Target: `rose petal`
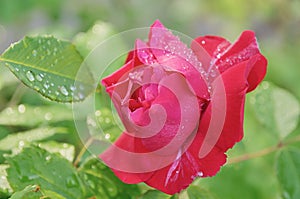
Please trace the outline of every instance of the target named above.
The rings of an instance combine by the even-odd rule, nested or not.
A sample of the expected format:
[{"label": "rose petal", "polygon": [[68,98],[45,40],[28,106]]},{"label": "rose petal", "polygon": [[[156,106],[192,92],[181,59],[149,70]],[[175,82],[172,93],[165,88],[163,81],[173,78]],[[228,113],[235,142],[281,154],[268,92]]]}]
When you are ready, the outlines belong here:
[{"label": "rose petal", "polygon": [[[212,57],[214,57],[216,52],[218,51],[217,49],[219,48],[219,53],[223,53],[223,51],[231,44],[227,40],[221,37],[208,35],[209,36],[202,36],[197,38],[192,42],[191,47],[194,52],[198,52],[200,47],[198,46],[200,46],[205,49],[206,52]],[[199,53],[197,53],[198,56],[203,56]]]},{"label": "rose petal", "polygon": [[[201,132],[207,132],[210,127],[210,121],[214,120],[215,121],[212,117],[212,106],[218,107],[222,100],[219,100],[225,98],[226,106],[224,110],[222,110],[226,112],[218,112],[218,115],[225,113],[224,117],[222,122],[222,118],[217,120],[222,127],[218,138],[216,134],[216,130],[212,132],[207,133],[206,137],[207,137],[202,146],[199,153],[200,156],[204,156],[208,149],[216,145],[224,152],[231,148],[234,144],[242,139],[243,135],[243,127],[244,109],[245,95],[249,87],[248,77],[258,66],[261,62],[250,62],[243,62],[232,67],[225,71],[218,79],[222,78],[223,84],[214,84],[213,95],[211,102],[207,108],[201,120],[200,124],[200,128]],[[264,65],[259,65],[259,66],[263,68],[266,66]],[[259,75],[264,77],[264,73]],[[213,124],[214,127],[218,124]],[[224,90],[222,90],[222,86]]]},{"label": "rose petal", "polygon": [[168,30],[158,21],[157,21],[151,26],[151,30],[149,36],[149,44],[150,48],[157,60],[160,65],[165,66],[166,70],[179,72],[183,74],[191,85],[191,88],[196,94],[199,98],[207,99],[209,98],[209,94],[206,83],[202,77],[203,73],[202,63],[200,62],[211,57],[204,55],[198,60],[191,49],[181,42],[179,38],[175,36]]},{"label": "rose petal", "polygon": [[[249,64],[253,64],[253,67],[249,69],[250,71],[247,79],[249,86],[247,92],[250,92],[256,88],[261,81],[262,81],[266,74],[267,68],[267,60],[264,56],[259,53],[250,60],[249,63]],[[250,63],[250,62],[252,62],[254,63]]]},{"label": "rose petal", "polygon": [[225,50],[221,53],[216,53],[216,57],[214,62],[218,67],[218,68],[221,73],[233,66],[244,61],[246,61],[257,54],[260,54],[258,47],[257,41],[255,35],[255,33],[251,31],[244,31],[237,40],[236,42],[235,42]]},{"label": "rose petal", "polygon": [[[116,146],[124,150],[131,152],[139,153],[143,153],[148,152],[148,150],[144,148],[141,142],[141,140],[131,136],[126,133],[122,133],[122,134],[117,140],[114,144]],[[117,170],[113,168],[112,169],[112,170],[117,177],[125,183],[134,184],[141,182],[143,182],[148,179],[153,175],[153,172],[141,173],[130,173]],[[105,160],[107,163],[109,160],[105,153],[100,155],[100,158]],[[135,162],[120,162],[120,164],[138,164]],[[108,153],[110,152],[105,152],[109,154],[110,158],[116,159],[119,157],[115,157]]]},{"label": "rose petal", "polygon": [[219,171],[221,166],[226,163],[226,155],[216,147],[212,149],[206,157],[199,159],[198,154],[198,150],[203,140],[199,131],[192,144],[186,152],[180,157],[171,164],[164,168],[154,172],[153,174],[145,183],[155,188],[168,194],[172,194],[178,193],[190,185],[196,177],[200,177],[213,176]]},{"label": "rose petal", "polygon": [[202,46],[205,50],[211,57],[211,61],[210,65],[207,69],[208,73],[216,67],[221,73],[233,66],[244,61],[249,61],[253,56],[259,55],[256,65],[252,70],[253,70],[249,76],[249,87],[248,92],[254,89],[262,79],[265,75],[267,62],[265,58],[260,54],[254,32],[249,30],[243,32],[237,40],[231,46],[228,41],[221,37],[213,36],[209,36],[199,37],[194,40],[192,44],[192,48],[198,56],[201,56],[197,52],[197,47]]},{"label": "rose petal", "polygon": [[[134,68],[134,64],[133,61],[129,61],[122,67],[118,70],[116,71],[112,74],[106,77],[101,81],[102,83],[106,88],[106,90],[109,94],[111,96],[113,92],[116,85],[120,85],[120,83],[122,83],[127,79],[129,71],[133,69]],[[122,85],[123,89],[119,89],[120,91],[123,90],[122,93],[126,92],[127,88],[128,85],[126,84]]]}]

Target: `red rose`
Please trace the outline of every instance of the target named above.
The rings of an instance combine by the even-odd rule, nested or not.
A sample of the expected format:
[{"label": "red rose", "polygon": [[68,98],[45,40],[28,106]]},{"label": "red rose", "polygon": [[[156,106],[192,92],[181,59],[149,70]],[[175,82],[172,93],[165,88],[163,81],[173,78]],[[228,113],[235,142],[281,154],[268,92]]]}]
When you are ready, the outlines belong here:
[{"label": "red rose", "polygon": [[205,177],[215,175],[226,161],[225,152],[243,138],[243,122],[245,94],[255,89],[265,76],[267,61],[264,56],[260,54],[254,33],[246,30],[235,43],[231,44],[221,37],[211,36],[200,37],[192,41],[191,50],[157,20],[151,27],[148,43],[136,40],[135,48],[129,55],[123,67],[102,81],[113,102],[126,130],[113,145],[108,148],[100,157],[124,183],[135,183],[144,182],[150,186],[169,194],[177,193],[184,189],[197,177]]}]

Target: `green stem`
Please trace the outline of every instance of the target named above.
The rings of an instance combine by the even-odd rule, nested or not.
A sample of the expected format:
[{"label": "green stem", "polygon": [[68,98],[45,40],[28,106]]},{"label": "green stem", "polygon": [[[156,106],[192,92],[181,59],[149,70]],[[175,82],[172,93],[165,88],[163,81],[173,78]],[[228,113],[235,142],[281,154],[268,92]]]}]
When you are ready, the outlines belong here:
[{"label": "green stem", "polygon": [[73,164],[76,168],[77,167],[82,157],[86,151],[89,146],[91,145],[94,140],[91,136],[85,143],[81,149],[75,160]]},{"label": "green stem", "polygon": [[26,88],[21,82],[16,89],[8,104],[8,107],[11,107],[18,104],[20,101],[23,95],[26,92]]},{"label": "green stem", "polygon": [[279,150],[280,149],[289,145],[300,141],[300,135],[299,135],[283,143],[284,142],[280,142],[275,146],[269,147],[257,152],[249,153],[236,157],[230,158],[227,164],[233,164],[245,161],[251,159],[264,156],[270,154]]}]

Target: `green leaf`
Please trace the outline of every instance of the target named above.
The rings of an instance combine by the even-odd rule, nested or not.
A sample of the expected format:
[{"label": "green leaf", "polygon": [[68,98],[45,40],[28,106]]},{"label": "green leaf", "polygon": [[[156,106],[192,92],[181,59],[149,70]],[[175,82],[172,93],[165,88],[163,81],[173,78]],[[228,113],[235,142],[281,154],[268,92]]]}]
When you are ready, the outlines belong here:
[{"label": "green leaf", "polygon": [[[23,199],[28,198],[28,194],[35,192],[37,192],[39,190],[39,186],[37,185],[28,185],[28,186],[23,189],[23,190],[15,192],[10,198],[11,199]],[[38,196],[37,198],[39,198]]]},{"label": "green leaf", "polygon": [[138,198],[141,199],[167,199],[171,197],[170,195],[165,194],[162,192],[155,190],[149,190],[140,197]]},{"label": "green leaf", "polygon": [[8,196],[12,191],[12,189],[9,184],[7,180],[7,174],[6,170],[8,167],[8,165],[0,164],[0,198],[4,198]]},{"label": "green leaf", "polygon": [[54,141],[50,141],[48,142],[43,142],[38,144],[39,147],[45,149],[51,153],[58,153],[71,162],[74,160],[75,156],[75,147],[73,145],[66,143],[59,143]]},{"label": "green leaf", "polygon": [[72,164],[67,160],[61,156],[57,154],[53,154],[45,150],[38,147],[31,147],[29,148],[24,148],[22,152],[15,156],[7,157],[7,161],[9,165],[7,172],[8,175],[7,178],[11,186],[14,191],[19,191],[23,189],[28,185],[37,184],[44,190],[48,190],[56,193],[68,199],[80,198],[84,198],[83,195],[82,181],[78,176],[76,171]]},{"label": "green leaf", "polygon": [[257,118],[262,124],[272,132],[274,132],[281,138],[283,138],[290,134],[297,126],[299,118],[300,113],[299,102],[292,94],[285,90],[277,87],[269,82],[263,82],[261,86],[251,95],[250,101],[253,106],[254,111]]},{"label": "green leaf", "polygon": [[300,165],[300,151],[299,149],[291,148],[287,148],[289,149],[285,149],[280,152],[277,158],[276,167],[277,176],[281,186],[282,190],[282,195],[284,199],[299,199],[300,197],[300,169],[299,171]]},{"label": "green leaf", "polygon": [[0,150],[7,151],[16,148],[21,147],[21,148],[27,144],[30,143],[37,141],[43,140],[52,136],[59,133],[66,133],[66,129],[64,128],[44,127],[40,128],[39,128],[27,131],[8,135],[4,139],[0,140]]},{"label": "green leaf", "polygon": [[203,189],[198,186],[191,185],[187,190],[188,198],[191,199],[214,199],[214,198],[207,190]]},{"label": "green leaf", "polygon": [[84,99],[88,94],[92,92],[94,81],[92,76],[85,66],[84,70],[80,70],[80,76],[76,77],[79,70],[82,65],[83,61],[81,56],[70,42],[59,40],[51,36],[37,36],[35,37],[26,37],[20,41],[14,44],[3,53],[0,59],[25,85],[39,92],[43,96],[55,101],[63,102],[80,101]]},{"label": "green leaf", "polygon": [[93,196],[98,199],[108,199],[112,198],[115,199],[119,199],[136,198],[140,194],[140,190],[139,190],[137,185],[131,185],[125,184],[118,179],[109,168],[104,165],[98,158],[90,158],[86,160],[86,161],[79,169],[79,174],[85,183],[88,188],[89,192],[87,198]]},{"label": "green leaf", "polygon": [[0,125],[21,126],[36,126],[40,124],[47,123],[54,123],[60,121],[69,120],[73,120],[73,116],[71,110],[65,107],[55,106],[43,106],[35,107],[21,104],[21,105],[14,107],[9,107],[3,110],[0,114]]}]

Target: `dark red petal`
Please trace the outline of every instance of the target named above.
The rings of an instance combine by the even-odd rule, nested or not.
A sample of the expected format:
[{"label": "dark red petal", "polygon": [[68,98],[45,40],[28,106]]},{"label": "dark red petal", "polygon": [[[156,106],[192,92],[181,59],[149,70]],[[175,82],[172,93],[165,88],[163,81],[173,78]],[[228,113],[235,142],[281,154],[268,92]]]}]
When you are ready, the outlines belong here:
[{"label": "dark red petal", "polygon": [[[122,133],[122,134],[117,140],[114,144],[116,146],[120,148],[129,152],[141,153],[145,153],[149,151],[148,150],[144,148],[142,142],[141,144],[141,139],[138,139],[129,135],[126,133]],[[153,172],[143,173],[130,173],[117,170],[113,168],[111,168],[117,177],[125,183],[133,184],[143,182],[150,178],[153,174]],[[115,159],[119,157],[114,157],[107,151],[100,155],[100,158],[107,162],[109,161],[109,158]],[[138,164],[135,162],[120,162],[120,164]],[[109,154],[110,157],[106,157],[106,153]]]},{"label": "dark red petal", "polygon": [[134,60],[132,60],[128,62],[118,70],[116,71],[112,74],[106,77],[101,81],[104,86],[106,87],[106,91],[111,95],[113,90],[114,90],[116,84],[120,83],[122,81],[127,78],[128,75],[126,74],[131,70],[132,70],[134,66],[133,61]]},{"label": "dark red petal", "polygon": [[[249,87],[248,80],[249,72],[253,69],[255,65],[251,64],[251,65],[247,62],[242,62],[227,70],[218,77],[213,84],[213,93],[211,101],[204,114],[201,120],[200,126],[201,132],[206,132],[207,134],[201,149],[201,156],[205,156],[206,153],[215,145],[225,152],[230,148],[237,142],[241,140],[243,136],[243,127],[244,109],[245,95]],[[212,106],[219,110],[217,114],[213,114]],[[214,129],[214,131],[207,132],[208,131],[209,128]],[[218,118],[217,123],[214,123],[215,119],[212,118]],[[225,106],[221,103],[225,102]],[[222,109],[225,112],[221,112]],[[220,128],[215,127],[219,126]]]},{"label": "dark red petal", "polygon": [[247,61],[253,57],[258,54],[260,54],[255,34],[253,31],[244,31],[237,40],[222,53],[216,53],[216,56],[214,62],[215,64],[218,68],[221,73],[228,69],[229,68],[244,61]]},{"label": "dark red petal", "polygon": [[200,57],[199,61],[196,56],[191,49],[188,48],[179,38],[175,36],[158,21],[156,21],[151,27],[149,38],[149,45],[153,54],[156,58],[159,64],[165,66],[166,70],[179,72],[184,75],[190,84],[192,88],[192,90],[196,93],[198,97],[204,99],[208,99],[209,95],[206,83],[205,82],[202,77],[201,72],[204,72],[200,62],[204,63],[204,59],[210,61],[209,55],[204,54]]},{"label": "dark red petal", "polygon": [[250,92],[255,89],[265,76],[267,69],[267,60],[264,56],[259,53],[259,54],[255,56],[250,60],[248,64],[253,64],[253,68],[251,68],[247,79],[248,81],[249,87],[247,91],[248,92]]},{"label": "dark red petal", "polygon": [[221,166],[226,163],[226,155],[216,147],[213,148],[208,155],[201,159],[198,156],[199,148],[203,140],[201,132],[198,131],[194,141],[185,153],[178,159],[168,166],[162,169],[155,171],[154,173],[145,183],[159,190],[168,194],[173,194],[178,193],[190,185],[196,177],[202,177],[213,176],[219,171]]},{"label": "dark red petal", "polygon": [[219,46],[219,52],[221,53],[231,44],[227,40],[221,37],[216,36],[212,36],[208,35],[209,36],[202,36],[197,38],[192,42],[191,47],[194,52],[197,51],[198,51],[199,47],[200,46],[205,49],[208,54],[212,57],[214,56]]}]

